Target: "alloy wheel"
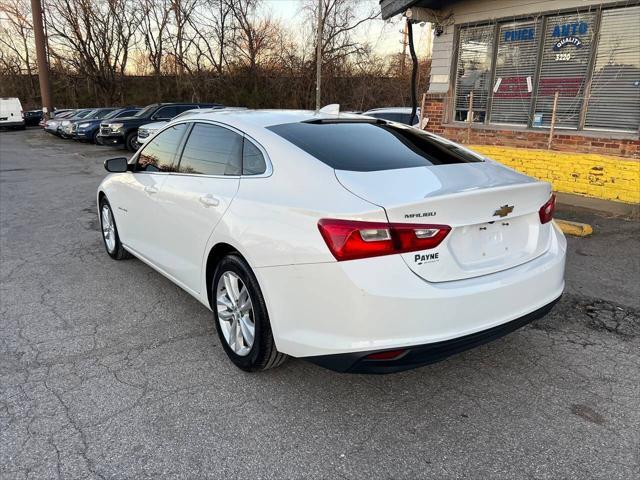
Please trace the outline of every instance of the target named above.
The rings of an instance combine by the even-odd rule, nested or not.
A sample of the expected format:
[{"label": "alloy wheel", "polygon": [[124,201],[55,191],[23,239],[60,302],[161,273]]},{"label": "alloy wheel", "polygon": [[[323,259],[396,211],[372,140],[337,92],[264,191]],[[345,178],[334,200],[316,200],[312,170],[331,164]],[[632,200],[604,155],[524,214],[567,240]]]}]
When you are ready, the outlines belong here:
[{"label": "alloy wheel", "polygon": [[115,223],[113,219],[112,213],[108,205],[104,204],[102,208],[101,215],[103,238],[104,236],[105,243],[109,252],[111,253],[115,252],[116,242]]},{"label": "alloy wheel", "polygon": [[217,316],[225,340],[232,351],[239,356],[246,356],[250,352],[255,340],[255,323],[253,305],[248,289],[240,277],[232,271],[226,271],[219,278],[216,291]]}]

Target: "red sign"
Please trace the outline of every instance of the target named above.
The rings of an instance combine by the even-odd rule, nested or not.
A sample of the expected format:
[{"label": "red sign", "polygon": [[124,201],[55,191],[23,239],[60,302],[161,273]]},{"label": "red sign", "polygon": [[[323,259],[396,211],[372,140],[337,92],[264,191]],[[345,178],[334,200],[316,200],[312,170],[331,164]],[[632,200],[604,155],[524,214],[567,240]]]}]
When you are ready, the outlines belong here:
[{"label": "red sign", "polygon": [[561,96],[568,97],[577,97],[581,89],[584,81],[584,77],[551,77],[540,79],[538,95],[541,96],[553,96],[557,90]]},{"label": "red sign", "polygon": [[531,94],[526,76],[517,76],[513,77],[502,77],[498,88],[494,94],[494,98],[529,98]]}]

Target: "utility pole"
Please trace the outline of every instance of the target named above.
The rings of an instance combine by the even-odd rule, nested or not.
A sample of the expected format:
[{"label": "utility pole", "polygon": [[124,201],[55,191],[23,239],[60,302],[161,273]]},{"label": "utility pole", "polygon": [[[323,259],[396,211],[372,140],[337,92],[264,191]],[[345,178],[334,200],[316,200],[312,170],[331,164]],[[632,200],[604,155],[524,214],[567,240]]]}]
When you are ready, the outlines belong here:
[{"label": "utility pole", "polygon": [[316,111],[320,110],[321,106],[321,79],[322,57],[322,49],[323,27],[323,0],[318,0],[318,16],[316,48]]},{"label": "utility pole", "polygon": [[49,76],[49,69],[47,60],[46,43],[43,26],[43,17],[41,4],[41,0],[31,0],[32,15],[35,40],[39,79],[40,90],[43,112],[44,117],[48,119],[52,111],[51,86]]},{"label": "utility pole", "polygon": [[401,61],[401,76],[404,77],[405,68],[406,52],[408,40],[408,29],[407,24],[408,20],[404,17],[403,16],[404,22],[402,33],[403,37],[402,43],[403,45]]}]

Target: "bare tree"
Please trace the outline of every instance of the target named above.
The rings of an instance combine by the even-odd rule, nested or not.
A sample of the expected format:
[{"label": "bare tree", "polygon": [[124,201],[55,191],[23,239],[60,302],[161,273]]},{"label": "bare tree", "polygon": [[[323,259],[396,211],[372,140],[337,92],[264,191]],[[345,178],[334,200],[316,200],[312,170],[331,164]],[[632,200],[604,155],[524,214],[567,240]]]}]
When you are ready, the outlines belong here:
[{"label": "bare tree", "polygon": [[140,23],[140,13],[136,2],[132,0],[110,0],[106,2],[94,2],[90,0],[50,0],[47,4],[47,19],[49,34],[56,43],[56,49],[50,53],[78,74],[85,74],[94,84],[108,104],[122,97],[122,82],[129,58],[129,54],[134,42],[134,35]]},{"label": "bare tree", "polygon": [[231,41],[238,65],[247,69],[251,79],[254,93],[256,93],[258,86],[259,66],[261,62],[267,61],[269,56],[273,54],[279,27],[269,14],[258,15],[257,9],[260,4],[260,0],[227,0],[234,17],[234,35]]},{"label": "bare tree", "polygon": [[35,98],[38,94],[33,76],[35,66],[32,62],[33,55],[33,28],[30,19],[30,7],[27,0],[3,0],[0,4],[0,12],[5,18],[5,22],[0,23],[0,47],[0,61],[6,69],[18,74],[25,72],[28,76],[31,94]]},{"label": "bare tree", "polygon": [[167,42],[168,31],[170,24],[170,19],[173,8],[173,0],[142,0],[140,7],[141,11],[140,31],[145,49],[146,58],[151,66],[155,80],[157,100],[161,100],[162,94],[162,87],[161,72],[165,50],[165,42]]},{"label": "bare tree", "polygon": [[196,38],[193,43],[196,54],[196,60],[198,67],[198,71],[204,70],[203,60],[210,64],[218,76],[222,76],[227,60],[227,48],[230,41],[233,16],[231,5],[225,0],[204,0],[201,6],[190,19],[190,26]]}]

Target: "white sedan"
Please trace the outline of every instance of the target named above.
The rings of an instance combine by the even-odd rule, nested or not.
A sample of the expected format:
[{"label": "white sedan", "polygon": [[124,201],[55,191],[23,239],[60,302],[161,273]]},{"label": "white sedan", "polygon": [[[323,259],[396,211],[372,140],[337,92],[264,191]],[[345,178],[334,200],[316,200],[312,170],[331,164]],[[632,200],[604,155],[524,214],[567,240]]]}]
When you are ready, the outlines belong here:
[{"label": "white sedan", "polygon": [[257,371],[280,365],[287,356],[300,357],[337,371],[386,373],[424,365],[504,335],[547,313],[563,292],[566,240],[552,221],[555,201],[549,184],[527,177],[444,139],[407,126],[362,116],[294,111],[221,110],[182,116],[158,131],[128,162],[124,157],[105,161],[109,173],[99,187],[97,196],[105,248],[114,260],[134,255],[190,293],[213,312],[220,340],[231,361],[246,371]]}]

